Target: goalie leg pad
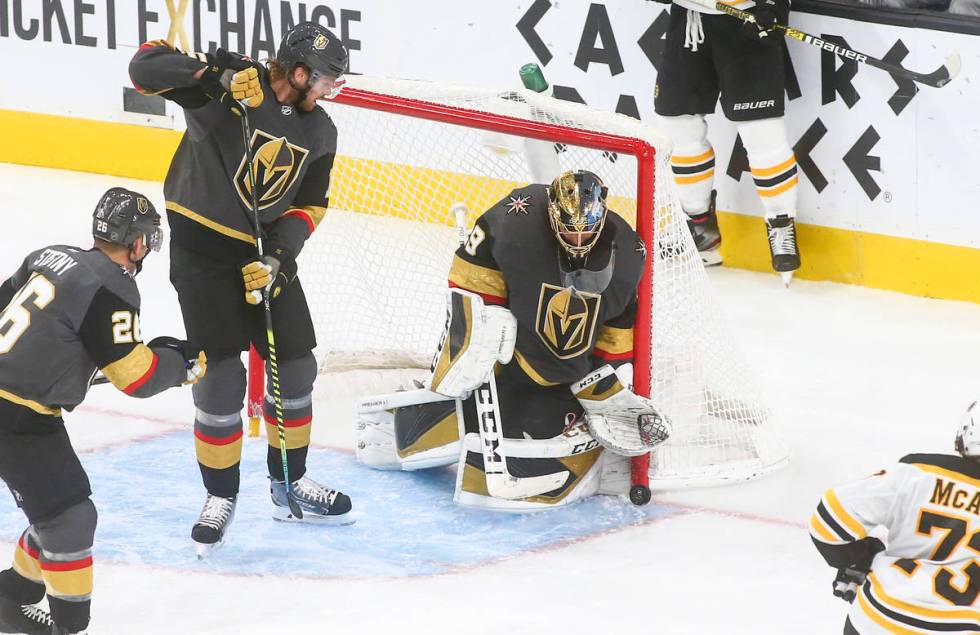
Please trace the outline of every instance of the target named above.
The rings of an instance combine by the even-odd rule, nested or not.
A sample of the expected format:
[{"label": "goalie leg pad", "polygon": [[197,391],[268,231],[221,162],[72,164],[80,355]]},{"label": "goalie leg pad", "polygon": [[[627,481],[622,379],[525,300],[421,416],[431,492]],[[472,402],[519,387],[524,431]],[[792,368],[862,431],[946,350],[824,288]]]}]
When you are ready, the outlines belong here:
[{"label": "goalie leg pad", "polygon": [[[407,405],[386,410],[362,409],[359,413],[356,454],[361,463],[379,469],[402,470],[409,471],[451,465],[459,459],[459,438],[456,399],[435,402]],[[427,391],[407,391],[420,393],[423,398]]]}]

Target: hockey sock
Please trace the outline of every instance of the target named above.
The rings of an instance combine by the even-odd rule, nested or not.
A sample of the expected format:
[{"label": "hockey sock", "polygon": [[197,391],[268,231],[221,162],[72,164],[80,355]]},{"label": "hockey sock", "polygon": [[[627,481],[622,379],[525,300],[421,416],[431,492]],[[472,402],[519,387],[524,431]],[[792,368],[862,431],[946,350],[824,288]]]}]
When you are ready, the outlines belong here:
[{"label": "hockey sock", "polygon": [[0,595],[22,605],[34,604],[40,601],[44,596],[45,590],[40,563],[40,548],[36,539],[29,528],[23,532],[15,548],[13,564],[11,568],[0,572]]},{"label": "hockey sock", "polygon": [[238,494],[240,482],[240,463],[242,452],[243,422],[240,414],[245,392],[245,373],[240,358],[222,358],[210,362],[207,375],[192,388],[195,406],[195,445],[197,458],[205,487],[210,494],[228,498]]},{"label": "hockey sock", "polygon": [[[280,392],[282,403],[282,416],[285,435],[290,480],[295,481],[302,477],[306,470],[306,459],[310,442],[312,415],[312,387],[317,371],[316,361],[311,353],[298,359],[284,360],[279,363]],[[268,388],[263,405],[263,409],[268,445],[267,461],[270,477],[280,481],[284,479],[272,382],[274,378],[271,369],[267,368]]]},{"label": "hockey sock", "polygon": [[755,186],[763,204],[766,217],[771,218],[780,215],[795,217],[797,201],[798,167],[794,153],[787,140],[784,121],[782,117],[748,122],[737,123],[738,130],[746,149]]},{"label": "hockey sock", "polygon": [[714,182],[715,154],[707,138],[707,125],[703,116],[699,115],[660,118],[664,129],[674,144],[674,152],[671,159],[671,163],[678,194],[684,210],[690,217],[705,213],[708,209]]},{"label": "hockey sock", "polygon": [[96,525],[97,515],[94,505],[88,498],[51,519],[35,525],[41,548],[39,561],[53,621],[62,631],[71,632],[83,631],[88,625],[93,587],[93,570],[92,547]]}]

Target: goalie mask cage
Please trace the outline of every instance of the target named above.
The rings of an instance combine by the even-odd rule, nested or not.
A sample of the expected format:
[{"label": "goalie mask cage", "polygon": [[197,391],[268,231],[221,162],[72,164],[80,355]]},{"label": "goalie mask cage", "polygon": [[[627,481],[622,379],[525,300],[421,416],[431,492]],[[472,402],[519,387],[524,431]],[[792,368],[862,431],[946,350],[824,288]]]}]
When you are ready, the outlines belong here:
[{"label": "goalie mask cage", "polygon": [[772,471],[788,461],[786,449],[774,434],[772,418],[728,333],[673,189],[669,160],[669,143],[653,128],[634,119],[524,90],[497,89],[353,75],[339,96],[323,105],[339,129],[338,153],[331,176],[330,207],[299,258],[302,279],[315,324],[320,372],[356,368],[428,367],[444,325],[448,268],[466,226],[515,188],[533,182],[549,183],[561,170],[584,169],[597,173],[609,188],[609,206],[636,228],[646,245],[648,266],[639,290],[639,314],[635,329],[634,383],[638,394],[649,394],[675,425],[671,440],[652,454],[649,471],[651,488],[715,484],[752,478]]}]

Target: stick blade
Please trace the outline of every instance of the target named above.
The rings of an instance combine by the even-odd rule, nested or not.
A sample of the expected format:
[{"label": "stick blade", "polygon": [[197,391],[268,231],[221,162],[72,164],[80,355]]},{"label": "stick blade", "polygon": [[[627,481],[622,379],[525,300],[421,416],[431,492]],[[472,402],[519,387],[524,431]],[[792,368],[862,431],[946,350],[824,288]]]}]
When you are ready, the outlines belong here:
[{"label": "stick blade", "polygon": [[953,50],[947,57],[943,65],[935,71],[923,77],[920,81],[925,84],[938,88],[944,86],[957,76],[961,69],[962,63],[959,53]]}]

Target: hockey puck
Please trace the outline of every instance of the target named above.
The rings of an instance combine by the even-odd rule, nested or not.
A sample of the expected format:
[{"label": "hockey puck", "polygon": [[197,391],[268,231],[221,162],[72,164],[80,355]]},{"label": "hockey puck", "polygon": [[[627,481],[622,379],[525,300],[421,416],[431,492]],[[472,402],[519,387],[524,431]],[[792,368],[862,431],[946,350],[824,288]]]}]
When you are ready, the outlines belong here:
[{"label": "hockey puck", "polygon": [[640,485],[633,485],[629,492],[629,500],[635,505],[640,506],[645,505],[651,501],[651,492],[648,486]]}]

